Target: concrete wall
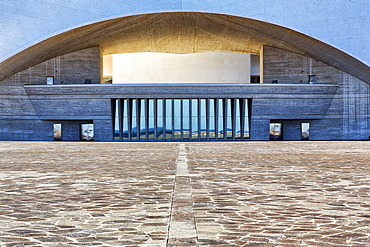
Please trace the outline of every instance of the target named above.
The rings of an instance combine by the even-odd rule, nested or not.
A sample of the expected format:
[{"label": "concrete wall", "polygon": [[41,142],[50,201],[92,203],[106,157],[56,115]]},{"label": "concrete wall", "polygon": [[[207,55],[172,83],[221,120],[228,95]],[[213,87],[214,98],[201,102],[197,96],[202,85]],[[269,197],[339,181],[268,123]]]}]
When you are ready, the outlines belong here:
[{"label": "concrete wall", "polygon": [[187,84],[139,84],[133,85],[117,84],[105,85],[27,85],[25,89],[39,118],[47,121],[67,123],[73,121],[78,124],[90,120],[94,122],[95,141],[112,141],[111,99],[120,98],[236,98],[247,98],[252,99],[251,140],[268,140],[270,119],[283,119],[287,121],[291,119],[301,119],[306,122],[307,118],[315,119],[324,117],[337,90],[337,85],[289,85],[267,84]]},{"label": "concrete wall", "polygon": [[251,55],[250,72],[251,75],[255,76],[259,76],[260,74],[260,56],[256,55]]},{"label": "concrete wall", "polygon": [[[68,105],[65,100],[56,101],[50,104],[41,104],[38,109],[51,109],[56,116],[49,119],[40,120],[39,112],[36,111],[25,90],[24,85],[30,84],[37,85],[46,85],[46,76],[54,76],[55,80],[55,84],[72,84],[84,84],[86,79],[91,79],[94,84],[100,83],[101,71],[101,54],[100,47],[93,47],[88,49],[76,52],[63,56],[52,59],[23,71],[1,82],[0,83],[0,140],[53,140],[53,123],[62,120],[72,120],[74,121],[64,122],[62,129],[64,136],[63,140],[79,140],[79,123],[87,120],[77,115],[70,119],[62,117],[67,114],[62,111],[73,113],[75,108],[81,108],[86,109],[84,100]],[[93,107],[101,105],[98,101]],[[91,114],[87,119],[92,119]],[[88,112],[93,114],[95,112]]]},{"label": "concrete wall", "polygon": [[[263,78],[264,83],[270,84],[273,79],[278,79],[278,85],[287,83],[294,84],[308,84],[308,75],[312,74],[317,76],[317,84],[334,84],[339,86],[328,109],[323,118],[316,118],[314,113],[309,108],[305,109],[307,118],[304,122],[311,122],[311,140],[368,140],[370,135],[369,124],[369,97],[369,85],[339,70],[310,58],[276,48],[265,46],[263,48]],[[291,136],[292,131],[299,128],[300,122],[292,121],[288,121],[284,118],[279,120],[284,124],[284,140],[294,140],[296,135]],[[258,110],[258,114],[268,118],[267,104],[265,109]],[[301,102],[302,106],[305,103]]]},{"label": "concrete wall", "polygon": [[[242,97],[252,99],[251,140],[269,140],[269,122],[282,122],[284,126],[284,140],[300,140],[300,122],[310,122],[310,140],[368,140],[370,135],[369,126],[369,94],[370,90],[369,85],[340,71],[306,57],[289,53],[283,50],[270,47],[264,47],[263,73],[265,78],[265,84],[230,84],[226,86],[222,84],[177,84],[105,85],[101,84],[87,85],[80,81],[80,75],[87,76],[92,67],[99,65],[102,57],[90,60],[93,66],[81,67],[82,74],[76,75],[77,84],[73,85],[64,84],[54,85],[47,85],[36,78],[44,78],[48,74],[50,61],[19,73],[0,83],[0,140],[53,140],[53,123],[62,123],[63,140],[79,140],[80,134],[80,123],[94,122],[95,141],[112,141],[111,99],[118,98],[155,98],[189,98],[193,97],[206,98],[227,98]],[[311,72],[317,75],[318,79],[317,84],[299,83]],[[279,81],[278,85],[269,83],[270,79],[276,77]],[[82,63],[77,59],[71,59],[71,64]],[[95,78],[100,78],[100,69],[95,73]],[[89,51],[99,53],[100,49],[93,48]],[[290,69],[285,69],[282,64]]]},{"label": "concrete wall", "polygon": [[[170,82],[181,83],[250,83],[250,54],[232,53],[214,53],[201,53],[180,55],[176,54],[156,53],[137,53],[117,54],[113,55],[113,83],[166,83]],[[110,69],[106,69],[107,75]]]},{"label": "concrete wall", "polygon": [[272,80],[277,79],[280,84],[307,84],[309,80],[309,75],[316,75],[317,79],[317,83],[324,84],[337,84],[341,79],[341,73],[336,69],[323,63],[308,57],[297,54],[273,47],[263,46],[263,83],[271,83]]},{"label": "concrete wall", "polygon": [[91,84],[99,84],[101,81],[102,71],[102,55],[100,46],[93,47],[51,59],[33,67],[27,69],[1,82],[0,81],[0,86],[9,85],[14,85],[14,83],[23,84],[46,84],[46,77],[50,76],[54,77],[54,84],[84,84],[86,79],[91,79]]}]

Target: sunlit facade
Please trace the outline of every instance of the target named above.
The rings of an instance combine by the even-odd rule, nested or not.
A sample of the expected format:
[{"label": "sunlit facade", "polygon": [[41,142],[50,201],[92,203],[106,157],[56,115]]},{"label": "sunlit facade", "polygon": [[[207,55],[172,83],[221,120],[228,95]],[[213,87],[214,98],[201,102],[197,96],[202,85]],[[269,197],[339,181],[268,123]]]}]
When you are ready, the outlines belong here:
[{"label": "sunlit facade", "polygon": [[171,12],[128,16],[102,21],[73,29],[40,42],[0,63],[0,140],[91,141],[163,142],[176,141],[210,141],[351,140],[370,140],[370,67],[348,54],[316,39],[279,25],[243,17],[221,14],[193,12]]}]

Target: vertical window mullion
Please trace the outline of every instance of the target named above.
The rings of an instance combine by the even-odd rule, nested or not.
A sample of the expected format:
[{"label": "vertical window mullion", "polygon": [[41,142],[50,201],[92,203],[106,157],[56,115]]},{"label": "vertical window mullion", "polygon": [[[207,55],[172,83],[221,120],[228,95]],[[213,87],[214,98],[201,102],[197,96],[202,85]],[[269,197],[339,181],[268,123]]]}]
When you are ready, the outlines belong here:
[{"label": "vertical window mullion", "polygon": [[172,127],[171,128],[172,132],[171,133],[171,138],[173,142],[175,139],[174,131],[175,125],[175,101],[172,97],[171,102],[172,106],[171,111],[172,112],[171,115],[172,115],[171,118],[171,123]]},{"label": "vertical window mullion", "polygon": [[149,139],[149,99],[147,98],[144,99],[145,105],[145,117],[144,115],[145,123],[145,140],[148,141]]},{"label": "vertical window mullion", "polygon": [[208,97],[206,100],[206,140],[209,141],[209,134],[210,128],[209,130],[210,124],[210,100]]},{"label": "vertical window mullion", "polygon": [[202,140],[201,139],[201,99],[198,98],[197,100],[198,102],[198,141]]},{"label": "vertical window mullion", "polygon": [[153,109],[154,125],[154,141],[157,141],[157,115],[158,115],[157,112],[157,99],[153,99]]},{"label": "vertical window mullion", "polygon": [[190,97],[189,102],[189,141],[192,141],[192,117],[193,119],[192,110],[192,100]]},{"label": "vertical window mullion", "polygon": [[227,119],[228,115],[227,117],[228,109],[228,100],[229,99],[225,98],[223,100],[223,130],[224,134],[223,139],[226,140],[227,138]]},{"label": "vertical window mullion", "polygon": [[183,105],[183,99],[180,99],[180,140],[182,141],[184,140],[183,136],[184,138],[183,134],[184,130],[184,114],[183,109],[184,111],[183,107],[184,103]]},{"label": "vertical window mullion", "polygon": [[247,101],[246,99],[246,110],[247,108],[246,114],[248,114],[247,121],[245,124],[248,124],[248,137],[250,140],[251,136],[251,128],[252,112],[252,99],[248,99]]},{"label": "vertical window mullion", "polygon": [[123,140],[123,113],[124,105],[124,101],[123,99],[119,99],[119,139],[122,140]]},{"label": "vertical window mullion", "polygon": [[231,113],[232,117],[232,139],[235,140],[236,124],[236,105],[237,101],[234,97],[232,100],[231,98],[232,110],[232,115]]},{"label": "vertical window mullion", "polygon": [[117,116],[116,115],[116,111],[117,103],[118,99],[111,99],[111,117],[112,127],[113,141],[115,138],[116,120]]},{"label": "vertical window mullion", "polygon": [[128,121],[128,141],[131,141],[132,139],[132,117],[133,103],[133,99],[127,99],[127,113],[128,117],[127,115]]},{"label": "vertical window mullion", "polygon": [[163,131],[162,129],[163,136],[163,140],[166,141],[166,127],[167,129],[166,122],[167,117],[166,112],[166,100],[164,97],[162,105],[163,107],[163,120],[162,118],[163,122]]},{"label": "vertical window mullion", "polygon": [[240,123],[241,135],[241,139],[244,140],[245,132],[245,107],[246,99],[244,98],[240,99],[239,98],[240,108],[239,106],[240,114]]},{"label": "vertical window mullion", "polygon": [[214,105],[215,122],[215,140],[218,140],[218,131],[219,125],[218,127],[219,123],[219,101],[218,103],[219,99],[217,98],[214,99],[214,103],[215,107]]},{"label": "vertical window mullion", "polygon": [[136,117],[137,127],[136,125],[137,129],[137,141],[140,141],[140,128],[141,128],[140,124],[141,120],[140,122],[141,114],[140,115],[141,111],[141,100],[142,99],[138,98],[136,100]]}]

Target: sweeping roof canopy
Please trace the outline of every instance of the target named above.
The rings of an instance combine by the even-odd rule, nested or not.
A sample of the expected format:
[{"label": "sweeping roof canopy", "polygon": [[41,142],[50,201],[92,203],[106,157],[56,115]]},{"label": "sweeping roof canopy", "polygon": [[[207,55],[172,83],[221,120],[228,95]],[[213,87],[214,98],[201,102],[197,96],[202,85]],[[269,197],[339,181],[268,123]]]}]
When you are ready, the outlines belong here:
[{"label": "sweeping roof canopy", "polygon": [[36,65],[49,59],[94,46],[100,46],[104,55],[123,53],[146,52],[159,52],[181,54],[208,52],[229,52],[259,54],[263,45],[272,46],[313,58],[339,69],[361,80],[370,84],[370,69],[367,65],[346,53],[325,43],[301,33],[285,27],[253,19],[236,16],[222,14],[195,12],[167,12],[165,13],[156,13],[127,16],[101,21],[72,29],[46,39],[16,54],[0,63],[0,81],[5,79],[23,70]]}]

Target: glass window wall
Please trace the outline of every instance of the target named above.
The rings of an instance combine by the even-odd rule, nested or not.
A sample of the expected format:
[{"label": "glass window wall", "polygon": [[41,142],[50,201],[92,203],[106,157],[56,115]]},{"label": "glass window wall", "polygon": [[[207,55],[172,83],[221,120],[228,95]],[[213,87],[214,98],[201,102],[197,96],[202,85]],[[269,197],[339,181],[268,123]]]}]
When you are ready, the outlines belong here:
[{"label": "glass window wall", "polygon": [[132,141],[193,141],[240,140],[249,139],[249,125],[250,99],[238,98],[212,98],[180,99],[176,98],[172,99],[132,98],[124,99],[112,99],[112,105],[113,135],[115,140]]}]

